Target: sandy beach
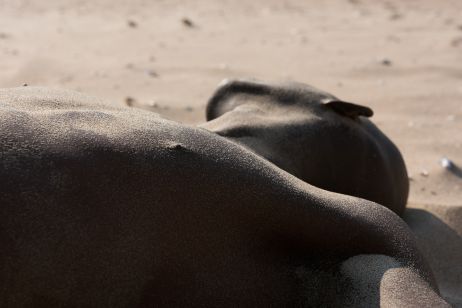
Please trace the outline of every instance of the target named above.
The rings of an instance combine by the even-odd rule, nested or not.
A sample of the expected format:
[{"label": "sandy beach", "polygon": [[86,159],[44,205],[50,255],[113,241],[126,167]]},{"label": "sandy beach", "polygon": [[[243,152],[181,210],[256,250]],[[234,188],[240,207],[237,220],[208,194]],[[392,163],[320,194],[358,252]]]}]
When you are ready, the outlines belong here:
[{"label": "sandy beach", "polygon": [[94,1],[74,0],[66,1],[0,0],[0,88],[15,87],[24,84],[76,90],[100,97],[115,105],[133,105],[151,110],[171,119],[193,125],[205,121],[205,103],[223,78],[252,77],[269,81],[292,80],[307,83],[331,93],[342,99],[371,107],[375,113],[372,119],[394,142],[403,154],[409,175],[411,188],[405,220],[413,230],[426,257],[434,270],[443,297],[455,306],[462,307],[462,21],[462,2],[457,0],[391,1],[334,0],[318,1],[192,1],[102,0]]}]

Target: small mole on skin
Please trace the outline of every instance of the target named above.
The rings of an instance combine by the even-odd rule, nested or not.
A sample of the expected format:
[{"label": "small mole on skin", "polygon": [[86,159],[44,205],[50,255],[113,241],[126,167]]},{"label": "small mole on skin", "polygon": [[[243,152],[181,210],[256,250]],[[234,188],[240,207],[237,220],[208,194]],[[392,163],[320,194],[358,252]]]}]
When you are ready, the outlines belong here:
[{"label": "small mole on skin", "polygon": [[170,143],[168,146],[169,149],[179,151],[185,151],[185,152],[189,150],[183,145],[179,143]]}]

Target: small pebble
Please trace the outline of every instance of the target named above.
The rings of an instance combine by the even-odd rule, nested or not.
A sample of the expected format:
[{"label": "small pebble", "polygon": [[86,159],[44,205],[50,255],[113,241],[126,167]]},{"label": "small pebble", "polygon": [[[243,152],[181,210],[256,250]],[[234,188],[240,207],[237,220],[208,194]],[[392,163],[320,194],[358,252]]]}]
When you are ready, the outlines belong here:
[{"label": "small pebble", "polygon": [[157,102],[154,100],[149,102],[148,101],[148,106],[153,108],[157,108],[159,107]]},{"label": "small pebble", "polygon": [[449,159],[445,157],[443,157],[440,161],[441,166],[446,169],[451,169],[453,166],[454,165],[452,161]]},{"label": "small pebble", "polygon": [[135,99],[129,96],[128,95],[125,99],[125,102],[127,106],[133,106],[133,105],[135,101]]},{"label": "small pebble", "polygon": [[184,17],[181,21],[184,26],[192,28],[190,27],[194,27],[194,23],[188,18]]},{"label": "small pebble", "polygon": [[29,84],[25,83],[21,86],[27,87],[28,85]]},{"label": "small pebble", "polygon": [[429,176],[429,172],[427,170],[423,169],[422,171],[421,169],[420,175],[424,177],[428,177]]},{"label": "small pebble", "polygon": [[158,73],[157,73],[153,70],[152,69],[148,69],[146,72],[148,76],[155,78],[159,77]]},{"label": "small pebble", "polygon": [[389,17],[390,20],[397,20],[402,18],[403,17],[402,14],[396,12],[392,14]]},{"label": "small pebble", "polygon": [[392,64],[391,60],[385,58],[386,59],[383,59],[379,62],[384,66],[391,66]]},{"label": "small pebble", "polygon": [[136,28],[138,25],[139,24],[135,21],[133,20],[129,20],[128,19],[127,24],[130,28]]}]

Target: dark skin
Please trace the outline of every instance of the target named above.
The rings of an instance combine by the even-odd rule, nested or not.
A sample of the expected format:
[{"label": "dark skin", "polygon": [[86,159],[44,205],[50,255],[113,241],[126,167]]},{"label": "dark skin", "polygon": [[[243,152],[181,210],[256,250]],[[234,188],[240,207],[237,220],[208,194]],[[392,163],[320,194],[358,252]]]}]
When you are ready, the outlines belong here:
[{"label": "dark skin", "polygon": [[392,257],[404,267],[415,270],[426,285],[437,291],[430,269],[420,255],[410,231],[398,216],[383,206],[366,200],[325,191],[300,180],[242,146],[203,129],[190,127],[155,117],[149,112],[93,105],[92,99],[72,93],[31,88],[0,90],[1,107],[1,129],[0,243],[3,249],[0,255],[0,302],[2,307],[163,307],[292,306],[301,304],[305,296],[296,273],[299,266],[312,267],[311,260],[322,260],[335,265],[349,257],[360,254],[382,254]]},{"label": "dark skin", "polygon": [[330,94],[300,83],[272,84],[246,80],[233,80],[221,85],[209,101],[207,107],[207,122],[201,126],[250,149],[290,173],[310,184],[327,190],[363,198],[384,205],[399,215],[403,214],[407,200],[409,188],[407,172],[401,155],[396,147],[367,117],[374,115],[370,108],[342,101]]}]

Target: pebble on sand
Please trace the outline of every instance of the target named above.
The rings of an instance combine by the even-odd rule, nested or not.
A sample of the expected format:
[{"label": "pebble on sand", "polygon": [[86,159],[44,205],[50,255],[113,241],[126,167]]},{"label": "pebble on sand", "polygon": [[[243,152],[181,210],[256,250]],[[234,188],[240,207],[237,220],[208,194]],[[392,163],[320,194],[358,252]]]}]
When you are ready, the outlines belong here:
[{"label": "pebble on sand", "polygon": [[380,63],[381,65],[386,66],[390,66],[392,65],[392,61],[389,59],[385,58],[381,60]]},{"label": "pebble on sand", "polygon": [[127,24],[130,28],[136,28],[138,25],[139,24],[135,21],[133,20],[129,20],[128,19]]},{"label": "pebble on sand", "polygon": [[146,72],[147,75],[151,77],[155,78],[159,77],[159,74],[155,71],[151,69],[147,69]]},{"label": "pebble on sand", "polygon": [[189,18],[185,17],[181,19],[182,24],[187,27],[191,27],[190,28],[194,27],[194,24]]},{"label": "pebble on sand", "polygon": [[153,100],[149,102],[148,101],[147,105],[152,108],[159,108],[159,106],[156,100]]},{"label": "pebble on sand", "polygon": [[135,104],[135,99],[133,97],[127,96],[125,99],[125,104],[130,107],[133,106],[134,102]]},{"label": "pebble on sand", "polygon": [[397,20],[403,18],[403,15],[399,13],[396,12],[394,13],[389,16],[390,21],[391,20]]},{"label": "pebble on sand", "polygon": [[451,160],[445,157],[443,157],[442,159],[441,157],[440,163],[442,167],[449,170],[450,168],[451,170],[454,164]]},{"label": "pebble on sand", "polygon": [[423,169],[422,169],[420,173],[420,175],[424,177],[428,177],[429,176],[429,172],[427,170]]}]

